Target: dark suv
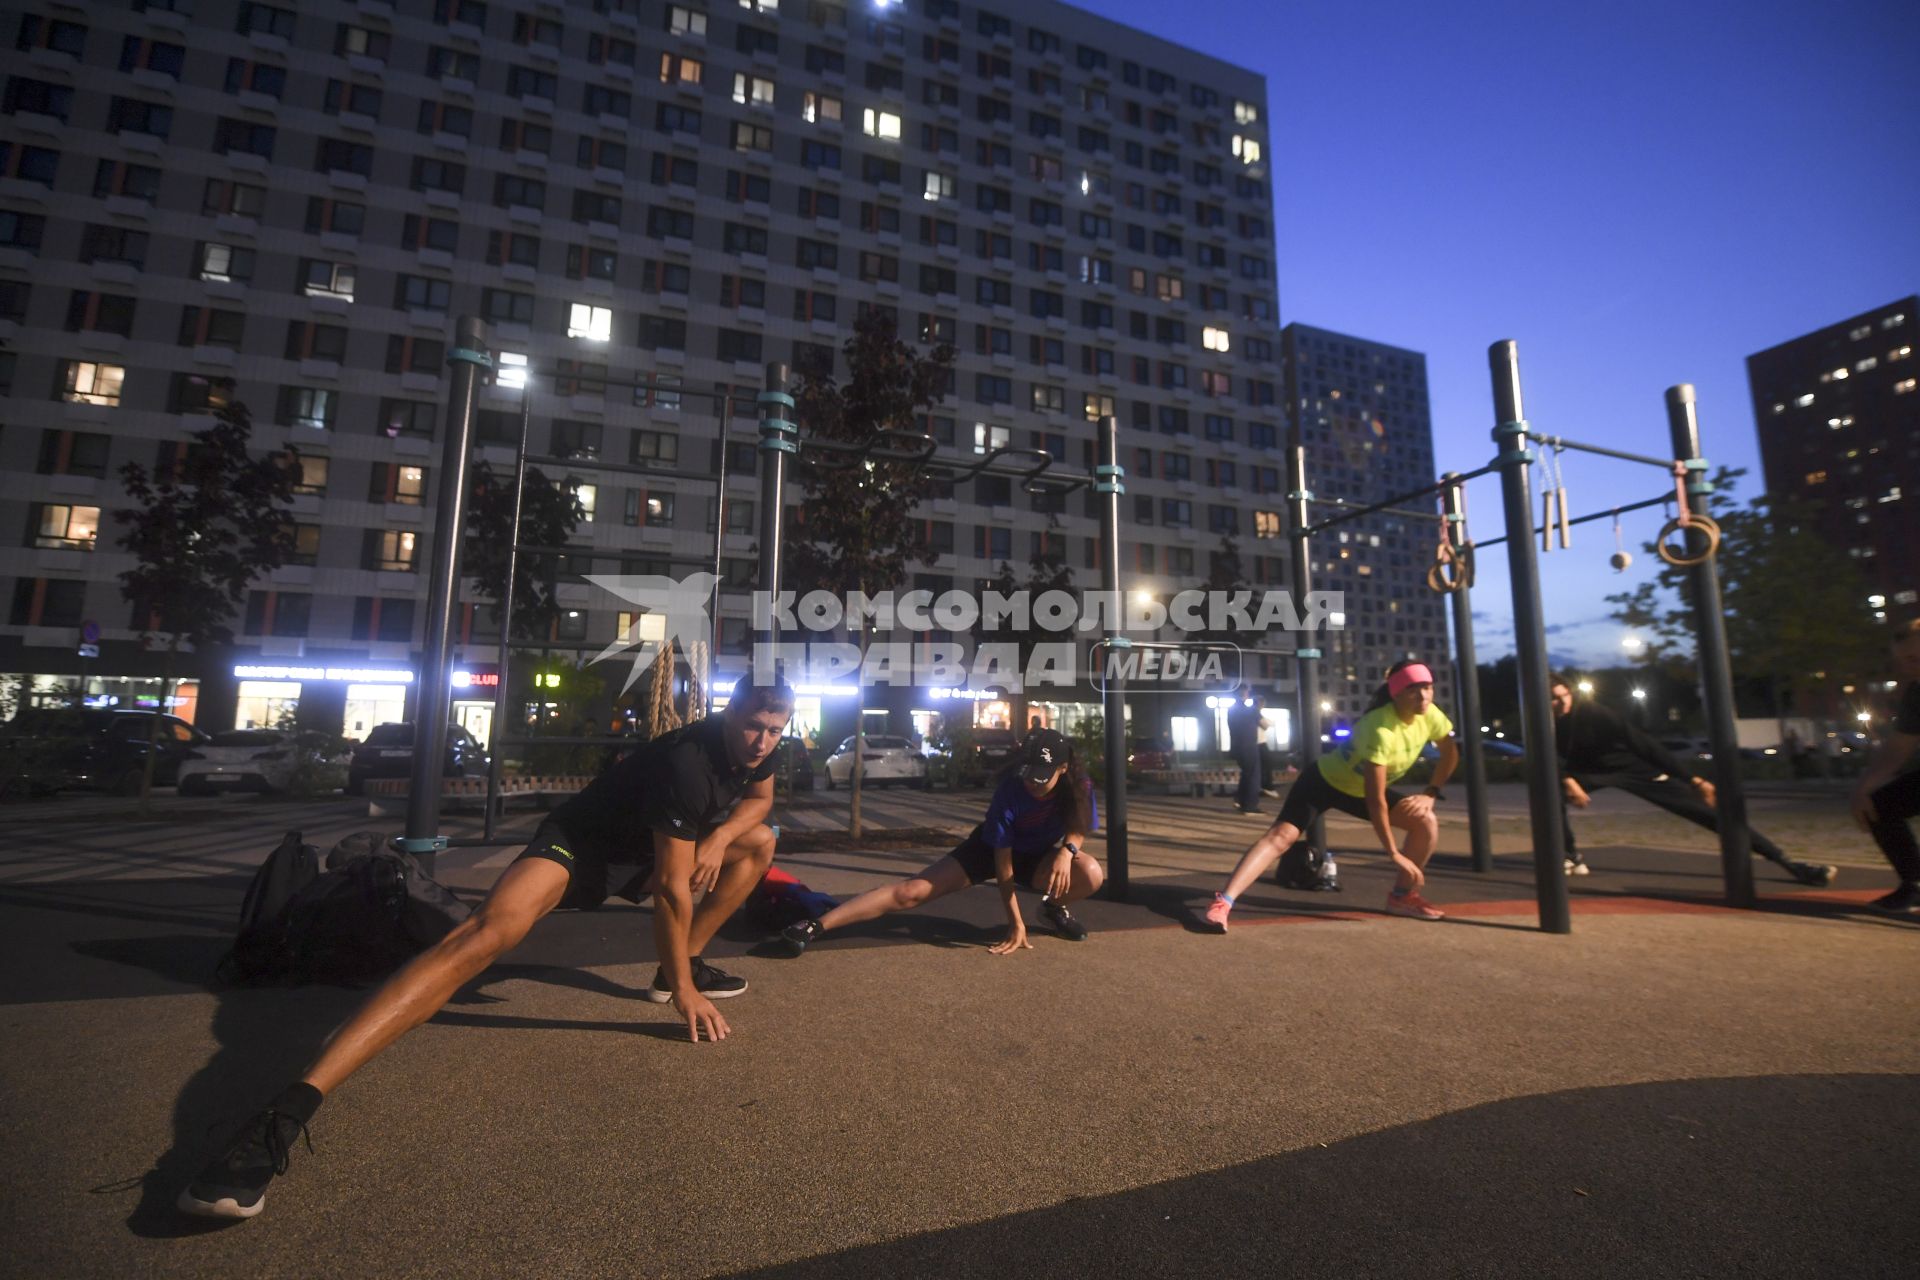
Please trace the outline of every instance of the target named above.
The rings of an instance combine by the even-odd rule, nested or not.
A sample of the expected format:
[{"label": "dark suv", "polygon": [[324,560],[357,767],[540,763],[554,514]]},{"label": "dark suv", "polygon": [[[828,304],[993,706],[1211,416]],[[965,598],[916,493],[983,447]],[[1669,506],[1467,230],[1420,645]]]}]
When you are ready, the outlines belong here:
[{"label": "dark suv", "polygon": [[[415,726],[410,723],[388,723],[374,726],[365,740],[354,747],[349,765],[346,792],[350,795],[361,794],[368,779],[411,777]],[[482,776],[488,771],[489,759],[481,744],[462,725],[450,724],[447,729],[447,753],[442,765],[442,777]]]},{"label": "dark suv", "polygon": [[[138,794],[156,712],[138,710],[39,708],[20,712],[0,730],[0,772],[9,781],[43,793],[72,788]],[[155,786],[174,786],[181,764],[196,747],[209,740],[189,723],[172,715],[160,715],[153,779]]]}]

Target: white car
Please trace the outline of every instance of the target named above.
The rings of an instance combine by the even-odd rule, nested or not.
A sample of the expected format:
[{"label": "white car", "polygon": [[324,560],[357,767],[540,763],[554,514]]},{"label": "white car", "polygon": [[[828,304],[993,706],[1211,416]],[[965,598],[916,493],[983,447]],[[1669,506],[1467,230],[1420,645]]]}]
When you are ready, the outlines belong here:
[{"label": "white car", "polygon": [[[901,783],[924,790],[928,781],[928,759],[906,738],[874,735],[866,737],[863,770],[863,786]],[[854,762],[855,738],[847,737],[827,760],[825,769],[828,789],[851,784]]]},{"label": "white car", "polygon": [[[231,730],[213,735],[209,743],[196,748],[193,757],[181,763],[177,788],[181,795],[207,795],[222,791],[275,791],[285,789],[303,753],[310,754],[317,748],[308,735],[273,729]],[[337,762],[344,766],[346,753],[337,753]]]}]

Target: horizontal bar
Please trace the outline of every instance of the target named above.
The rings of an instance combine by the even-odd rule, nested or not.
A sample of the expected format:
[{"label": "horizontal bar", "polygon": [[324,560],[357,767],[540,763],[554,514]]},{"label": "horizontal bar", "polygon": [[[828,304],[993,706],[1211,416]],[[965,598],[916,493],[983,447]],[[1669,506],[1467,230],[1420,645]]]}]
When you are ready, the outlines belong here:
[{"label": "horizontal bar", "polygon": [[1674,465],[1674,459],[1661,459],[1565,439],[1561,437],[1547,435],[1529,430],[1526,437],[1538,443],[1560,449],[1570,449],[1648,465],[1670,472]]},{"label": "horizontal bar", "polygon": [[650,468],[639,464],[614,462],[610,460],[569,458],[545,455],[528,455],[525,460],[527,466],[541,465],[580,471],[602,471],[619,474],[639,475],[663,479],[681,480],[719,484],[718,476],[714,474]]},{"label": "horizontal bar", "polygon": [[[1617,507],[1594,512],[1567,521],[1568,527],[1604,519],[1673,501],[1673,494],[1666,494],[1661,496]],[[1502,535],[1496,538],[1473,542],[1475,549],[1496,546],[1508,541],[1511,535]],[[1541,534],[1548,526],[1530,529],[1529,536]]]},{"label": "horizontal bar", "polygon": [[[1435,511],[1422,511],[1410,508],[1377,508],[1378,513],[1416,519],[1428,520],[1437,518],[1439,513]],[[1309,505],[1326,505],[1342,509],[1352,508],[1361,505],[1342,499],[1316,497],[1308,500]]]},{"label": "horizontal bar", "polygon": [[[1319,533],[1333,526],[1392,508],[1405,501],[1434,494],[1453,486],[1490,474],[1497,469],[1497,464],[1490,463],[1478,469],[1439,480],[1415,490],[1400,494],[1369,505],[1328,517],[1293,532],[1294,537],[1304,537]],[[1431,512],[1423,518],[1438,518],[1439,512]]]}]

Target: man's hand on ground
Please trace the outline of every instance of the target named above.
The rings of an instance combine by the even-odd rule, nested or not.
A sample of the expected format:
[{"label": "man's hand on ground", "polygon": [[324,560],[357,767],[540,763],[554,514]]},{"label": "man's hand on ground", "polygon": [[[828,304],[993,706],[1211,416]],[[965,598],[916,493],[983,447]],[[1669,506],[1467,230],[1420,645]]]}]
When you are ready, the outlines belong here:
[{"label": "man's hand on ground", "polygon": [[1022,949],[1032,949],[1023,922],[1009,926],[1006,938],[990,948],[990,953],[996,955],[1006,955]]},{"label": "man's hand on ground", "polygon": [[672,1001],[675,1008],[687,1022],[691,1040],[696,1043],[700,1040],[703,1031],[709,1041],[715,1041],[726,1038],[729,1033],[729,1026],[710,1000],[697,992],[685,996],[676,992]]}]

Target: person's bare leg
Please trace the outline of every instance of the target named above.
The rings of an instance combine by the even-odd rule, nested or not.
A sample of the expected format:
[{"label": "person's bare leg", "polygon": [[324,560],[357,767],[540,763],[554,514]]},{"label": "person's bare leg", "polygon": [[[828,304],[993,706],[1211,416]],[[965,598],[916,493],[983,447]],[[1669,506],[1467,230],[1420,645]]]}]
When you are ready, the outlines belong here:
[{"label": "person's bare leg", "polygon": [[917,875],[861,894],[827,912],[818,920],[824,931],[875,918],[891,912],[912,909],[934,899],[967,887],[970,879],[957,860],[949,855],[943,857]]},{"label": "person's bare leg", "polygon": [[[1423,870],[1437,845],[1438,819],[1432,812],[1417,817],[1404,811],[1402,805],[1396,805],[1389,816],[1392,825],[1408,833],[1401,846],[1401,853],[1412,863]],[[1395,892],[1406,893],[1414,887],[1412,877],[1396,863],[1398,870],[1395,885]]]},{"label": "person's bare leg", "polygon": [[1230,877],[1224,892],[1227,897],[1236,899],[1260,877],[1300,836],[1300,829],[1289,823],[1276,823],[1243,854]]},{"label": "person's bare leg", "polygon": [[689,924],[687,955],[699,956],[722,924],[736,912],[763,877],[774,859],[776,838],[770,826],[762,825],[747,833],[728,847],[717,882],[701,899]]},{"label": "person's bare leg", "polygon": [[324,1096],[407,1031],[429,1019],[464,985],[522,940],[533,924],[559,904],[571,878],[566,868],[542,857],[513,863],[501,877],[481,907],[433,947],[412,960],[380,986],[350,1019],[334,1032],[302,1079]]}]

